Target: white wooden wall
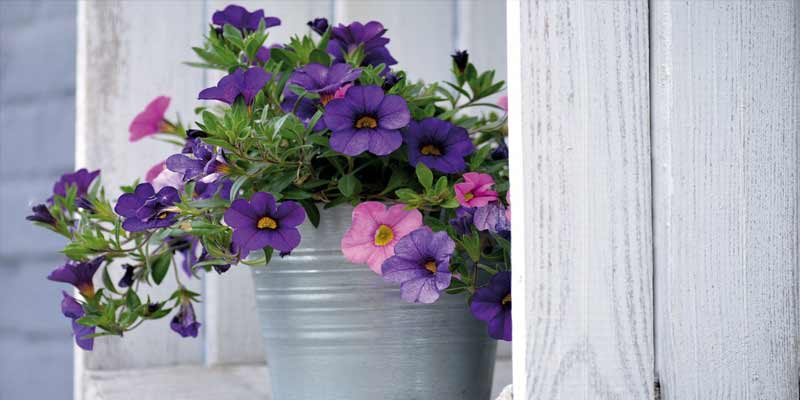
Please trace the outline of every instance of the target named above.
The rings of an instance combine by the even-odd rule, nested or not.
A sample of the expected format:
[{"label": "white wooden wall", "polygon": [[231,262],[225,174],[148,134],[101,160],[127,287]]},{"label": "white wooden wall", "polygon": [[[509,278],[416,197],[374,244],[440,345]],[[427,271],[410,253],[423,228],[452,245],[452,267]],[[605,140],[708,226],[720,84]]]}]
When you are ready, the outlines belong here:
[{"label": "white wooden wall", "polygon": [[663,399],[798,399],[800,374],[798,235],[798,156],[800,136],[800,1],[560,1],[508,1],[512,187],[514,250],[514,399],[651,399],[658,380]]}]

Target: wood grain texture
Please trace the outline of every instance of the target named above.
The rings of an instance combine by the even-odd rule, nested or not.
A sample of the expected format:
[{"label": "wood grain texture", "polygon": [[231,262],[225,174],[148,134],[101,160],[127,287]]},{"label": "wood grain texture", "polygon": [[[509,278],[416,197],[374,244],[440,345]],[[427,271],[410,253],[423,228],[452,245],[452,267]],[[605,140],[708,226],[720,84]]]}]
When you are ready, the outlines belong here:
[{"label": "wood grain texture", "polygon": [[648,74],[648,5],[646,1],[574,1],[508,1],[508,18],[511,137],[511,176],[513,215],[513,291],[515,399],[652,399],[653,391],[652,252]]},{"label": "wood grain texture", "polygon": [[798,188],[798,140],[800,121],[800,2],[784,1],[654,2],[652,14],[653,131],[657,346],[657,367],[664,399],[688,400],[745,399],[798,399]]},{"label": "wood grain texture", "polygon": [[[174,119],[176,111],[186,118],[192,114],[193,94],[203,88],[202,72],[180,64],[192,57],[190,46],[197,43],[203,27],[201,8],[187,8],[182,1],[134,2],[103,1],[99,2],[80,2],[79,7],[77,87],[76,158],[78,166],[102,169],[101,177],[112,199],[120,193],[116,188],[143,176],[147,169],[175,151],[171,147],[151,140],[128,144],[128,126],[133,117],[154,97],[164,94],[173,98],[167,114]],[[182,339],[170,330],[169,318],[145,324],[124,338],[114,337],[97,338],[94,352],[76,352],[78,381],[84,370],[141,367],[202,362],[202,339]],[[157,298],[166,298],[176,286],[171,275],[161,287],[145,291]],[[186,285],[193,290],[201,290],[200,282],[195,280]],[[181,15],[182,24],[175,24],[175,15]],[[111,268],[115,274],[123,271]],[[76,391],[80,390],[80,384],[76,382]]]}]

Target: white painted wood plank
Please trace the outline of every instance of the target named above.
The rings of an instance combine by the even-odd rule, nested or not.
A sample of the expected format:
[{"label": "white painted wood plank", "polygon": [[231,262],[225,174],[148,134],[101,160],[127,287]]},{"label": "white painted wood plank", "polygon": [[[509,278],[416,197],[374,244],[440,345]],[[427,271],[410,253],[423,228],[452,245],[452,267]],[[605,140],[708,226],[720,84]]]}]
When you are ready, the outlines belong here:
[{"label": "white painted wood plank", "polygon": [[[251,272],[246,265],[234,267],[222,276],[211,273],[206,277],[205,296],[205,316],[206,322],[205,361],[209,365],[264,362],[266,356],[256,310],[255,294]],[[308,33],[307,21],[320,17],[332,18],[333,2],[328,0],[305,0],[301,1],[275,0],[247,0],[235,3],[251,11],[258,9],[264,9],[266,15],[280,17],[282,25],[269,29],[270,34],[266,45],[288,42],[291,36]],[[214,11],[222,9],[231,2],[224,0],[208,0],[206,8],[206,20],[210,21]],[[215,72],[207,74],[207,85],[215,84],[221,75]]]},{"label": "white painted wood plank", "polygon": [[800,108],[800,2],[783,1],[654,2],[652,16],[654,173],[657,337],[657,367],[664,399],[798,399],[799,342],[798,337],[798,179]]},{"label": "white painted wood plank", "polygon": [[652,271],[648,43],[648,5],[646,1],[509,1],[507,9],[511,120],[511,178],[513,214],[513,239],[514,399],[649,399],[653,398]]},{"label": "white painted wood plank", "polygon": [[[183,1],[152,1],[120,2],[104,1],[100,2],[80,2],[79,8],[77,86],[76,158],[78,167],[100,168],[102,180],[113,198],[119,194],[118,186],[142,177],[148,168],[175,151],[170,146],[151,141],[128,143],[128,126],[132,118],[153,98],[161,94],[173,97],[168,113],[174,118],[176,110],[185,118],[191,117],[194,95],[203,87],[202,72],[180,64],[192,58],[190,46],[197,43],[203,24],[202,7],[187,7]],[[82,399],[80,380],[85,370],[126,368],[201,362],[202,358],[202,339],[182,339],[169,329],[169,318],[145,324],[123,338],[98,338],[93,353],[77,351],[76,398]],[[165,299],[174,288],[174,283],[169,283],[148,292],[156,297]],[[196,280],[189,285],[192,290],[201,290],[200,282]]]},{"label": "white painted wood plank", "polygon": [[390,0],[335,0],[335,22],[347,24],[354,21],[365,23],[374,20],[381,22],[388,31],[384,36],[392,41],[386,46],[398,63],[395,67],[405,70],[412,80],[438,81],[451,79],[452,62],[450,56],[455,49],[456,17],[454,0],[406,0],[402,1]]}]

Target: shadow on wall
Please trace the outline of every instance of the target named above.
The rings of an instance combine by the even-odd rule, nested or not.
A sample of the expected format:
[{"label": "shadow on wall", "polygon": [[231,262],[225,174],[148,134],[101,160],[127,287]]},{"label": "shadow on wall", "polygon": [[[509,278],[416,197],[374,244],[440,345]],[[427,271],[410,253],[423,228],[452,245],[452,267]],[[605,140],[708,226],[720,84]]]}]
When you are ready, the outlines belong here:
[{"label": "shadow on wall", "polygon": [[60,313],[61,295],[56,284],[44,280],[48,273],[63,261],[56,251],[65,244],[55,234],[33,227],[24,219],[33,204],[49,197],[49,189],[59,175],[74,168],[74,112],[76,27],[76,3],[66,1],[33,1],[1,0],[0,5],[0,275],[3,288],[0,295],[0,399],[70,399],[72,395],[72,348],[69,323]]}]

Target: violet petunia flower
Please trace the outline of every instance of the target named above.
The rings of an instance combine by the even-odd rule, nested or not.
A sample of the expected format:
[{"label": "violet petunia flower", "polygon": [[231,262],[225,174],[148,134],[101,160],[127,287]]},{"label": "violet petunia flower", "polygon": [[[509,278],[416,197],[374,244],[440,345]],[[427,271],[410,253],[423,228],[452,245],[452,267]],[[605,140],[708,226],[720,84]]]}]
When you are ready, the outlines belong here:
[{"label": "violet petunia flower", "polygon": [[39,204],[32,207],[33,214],[26,217],[26,220],[34,222],[37,222],[49,225],[56,225],[56,220],[50,212],[47,206],[43,204]]},{"label": "violet petunia flower", "polygon": [[477,208],[474,213],[474,226],[480,231],[488,231],[492,233],[501,233],[510,231],[510,222],[506,215],[506,208],[498,201],[494,201],[485,206]]},{"label": "violet petunia flower", "polygon": [[230,193],[233,185],[233,181],[227,178],[223,178],[213,182],[207,183],[200,181],[196,182],[194,197],[200,199],[210,199],[217,195],[224,200],[230,200]]},{"label": "violet petunia flower", "polygon": [[233,104],[237,97],[241,94],[247,104],[251,104],[256,95],[262,90],[264,86],[271,78],[271,74],[267,72],[261,67],[252,67],[245,71],[241,68],[237,69],[235,72],[224,77],[213,87],[206,88],[199,93],[198,99],[207,100],[217,100],[229,104]]},{"label": "violet petunia flower", "polygon": [[511,288],[511,282],[510,271],[500,271],[491,278],[488,285],[477,289],[472,299],[470,306],[472,314],[478,319],[487,322],[489,335],[493,338],[500,340],[512,341]]},{"label": "violet petunia flower", "polygon": [[472,233],[472,229],[471,229],[474,224],[474,218],[475,208],[468,208],[461,206],[455,210],[456,215],[455,218],[451,219],[449,223],[459,235],[468,235]]},{"label": "violet petunia flower", "polygon": [[386,281],[401,284],[401,298],[407,302],[430,303],[435,302],[443,291],[450,285],[452,274],[450,270],[450,260],[456,245],[446,232],[434,232],[427,228],[421,228],[411,233],[400,240],[395,247],[395,255],[387,259],[382,266],[382,275]]},{"label": "violet petunia flower", "polygon": [[411,121],[404,133],[404,140],[408,148],[408,161],[414,167],[419,161],[431,169],[448,174],[463,172],[467,168],[464,158],[473,153],[475,148],[466,129],[436,118],[427,118],[419,122]]},{"label": "violet petunia flower", "polygon": [[216,11],[212,16],[212,24],[220,26],[227,24],[231,25],[240,30],[245,31],[254,31],[258,30],[259,24],[263,20],[266,28],[277,26],[281,24],[280,18],[268,16],[266,17],[263,9],[256,10],[252,12],[248,12],[245,8],[237,5],[228,5],[225,9]]},{"label": "violet petunia flower", "polygon": [[509,151],[505,141],[501,139],[497,147],[492,151],[490,155],[491,159],[496,161],[508,159]]},{"label": "violet petunia flower", "polygon": [[463,174],[464,182],[455,184],[454,189],[459,204],[464,207],[482,207],[498,199],[498,193],[490,189],[494,184],[493,178],[488,174],[473,172]]},{"label": "violet petunia flower", "polygon": [[[87,194],[90,187],[95,178],[100,174],[100,170],[89,172],[85,167],[73,173],[62,175],[59,180],[54,184],[53,191],[53,196],[57,195],[62,197],[66,197],[68,187],[72,186],[76,186],[76,198],[84,197]],[[53,197],[47,200],[49,204],[52,204]]]},{"label": "violet petunia flower", "polygon": [[354,156],[358,155],[366,151],[379,156],[387,155],[400,147],[403,140],[400,129],[408,125],[410,118],[410,114],[406,101],[399,95],[385,95],[382,89],[377,86],[355,86],[348,90],[344,98],[331,100],[326,107],[324,118],[326,126],[332,131],[330,145],[332,149],[343,154]]},{"label": "violet petunia flower", "polygon": [[149,103],[142,112],[135,116],[129,127],[129,142],[135,142],[144,138],[160,132],[170,132],[174,130],[174,126],[164,119],[164,115],[170,103],[170,98],[166,96],[158,96]]},{"label": "violet petunia flower", "polygon": [[198,262],[197,252],[198,246],[202,247],[199,243],[198,239],[190,235],[180,235],[178,236],[168,236],[164,239],[164,243],[167,244],[170,249],[182,255],[182,260],[181,267],[188,277],[192,278],[193,274],[192,266]]},{"label": "violet petunia flower", "polygon": [[129,232],[137,232],[149,229],[167,227],[173,224],[177,215],[176,210],[172,208],[180,199],[177,189],[167,186],[156,192],[150,183],[143,183],[138,185],[133,193],[125,193],[120,196],[114,209],[116,213],[125,218],[122,228]]},{"label": "violet petunia flower", "polygon": [[122,288],[130,287],[134,284],[134,279],[135,267],[130,264],[123,264],[122,267],[125,271],[123,277],[119,280],[117,285]]},{"label": "violet petunia flower", "polygon": [[359,22],[354,22],[346,26],[340,23],[337,27],[332,28],[330,39],[326,50],[334,57],[334,63],[341,63],[345,62],[345,55],[355,52],[359,46],[363,46],[365,56],[361,65],[364,66],[368,65],[375,66],[382,64],[388,67],[397,63],[385,46],[389,43],[389,39],[382,36],[387,31],[380,22],[372,21],[365,25]]},{"label": "violet petunia flower", "polygon": [[188,139],[182,153],[173,155],[167,158],[166,163],[167,170],[182,174],[184,181],[196,180],[208,183],[217,181],[224,175],[229,174],[229,166],[222,153],[215,151],[214,147],[203,142],[199,139]]},{"label": "violet petunia flower", "polygon": [[451,56],[455,68],[458,73],[463,73],[467,67],[468,63],[469,57],[467,50],[456,50]]},{"label": "violet petunia flower", "polygon": [[53,281],[71,284],[86,298],[92,298],[95,292],[93,282],[93,277],[97,270],[105,259],[104,257],[100,256],[88,262],[69,261],[60,267],[54,270],[48,275],[47,279]]},{"label": "violet petunia flower", "polygon": [[201,323],[197,322],[195,312],[192,303],[189,301],[181,301],[178,313],[172,318],[170,325],[171,329],[183,337],[197,337]]},{"label": "violet petunia flower", "polygon": [[76,343],[81,349],[89,351],[93,350],[94,338],[88,337],[87,336],[94,334],[96,330],[94,327],[85,326],[78,323],[77,320],[81,318],[85,315],[85,312],[80,304],[76,299],[65,292],[62,291],[63,298],[61,304],[61,308],[62,314],[71,320]]},{"label": "violet petunia flower", "polygon": [[233,229],[232,242],[240,249],[243,257],[251,251],[258,250],[268,246],[283,252],[291,251],[300,244],[301,236],[297,228],[305,219],[305,213],[301,205],[293,201],[286,201],[278,205],[271,193],[257,192],[251,198],[249,202],[244,199],[238,199],[234,201],[224,215],[225,223]]},{"label": "violet petunia flower", "polygon": [[[335,64],[330,67],[312,63],[299,68],[293,72],[287,83],[284,93],[284,98],[281,107],[284,112],[294,112],[300,120],[307,124],[317,111],[320,105],[325,106],[336,97],[337,91],[355,81],[362,74],[360,69],[351,69],[348,64]],[[312,99],[304,97],[298,102],[299,96],[290,89],[290,85],[300,86],[308,92],[319,95],[319,99]],[[324,119],[320,119],[314,130],[325,129]]]},{"label": "violet petunia flower", "polygon": [[329,27],[329,21],[325,18],[315,18],[314,20],[306,22],[310,29],[320,35],[324,35],[326,31],[327,31]]}]

